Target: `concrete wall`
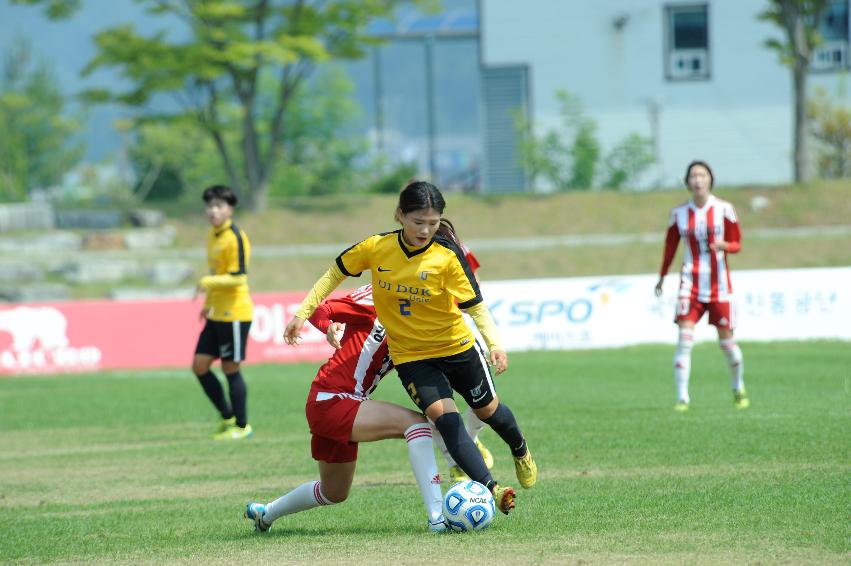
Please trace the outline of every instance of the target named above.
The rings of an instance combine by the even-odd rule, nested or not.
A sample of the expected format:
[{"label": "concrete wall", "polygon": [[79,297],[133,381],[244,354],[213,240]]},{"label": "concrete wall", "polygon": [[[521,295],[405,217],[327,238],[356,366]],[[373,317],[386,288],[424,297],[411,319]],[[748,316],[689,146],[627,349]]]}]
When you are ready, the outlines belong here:
[{"label": "concrete wall", "polygon": [[[792,95],[791,74],[763,44],[768,37],[782,37],[774,26],[757,20],[757,14],[768,6],[765,0],[708,0],[710,79],[693,81],[667,81],[665,7],[689,3],[657,0],[536,0],[522,3],[522,7],[512,0],[481,0],[482,58],[483,65],[530,64],[532,112],[537,129],[546,130],[556,126],[559,118],[555,92],[562,88],[579,95],[589,115],[598,122],[600,141],[606,150],[631,131],[651,137],[650,104],[657,104],[659,112],[657,143],[660,150],[661,162],[641,180],[643,185],[680,185],[684,168],[689,160],[700,157],[712,163],[720,183],[781,183],[791,179]],[[834,94],[843,81],[841,72],[813,73],[811,86],[824,85]]]}]

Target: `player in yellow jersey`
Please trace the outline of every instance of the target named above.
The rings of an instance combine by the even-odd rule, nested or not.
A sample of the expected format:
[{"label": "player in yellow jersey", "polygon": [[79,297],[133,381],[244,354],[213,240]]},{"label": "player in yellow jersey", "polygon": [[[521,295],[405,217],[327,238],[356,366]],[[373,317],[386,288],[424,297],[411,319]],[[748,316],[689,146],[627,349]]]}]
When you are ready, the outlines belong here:
[{"label": "player in yellow jersey", "polygon": [[[206,299],[199,317],[206,322],[197,342],[192,368],[207,396],[219,412],[223,420],[213,438],[221,440],[250,438],[254,432],[247,422],[246,400],[248,391],[239,367],[245,357],[248,335],[253,316],[253,305],[247,285],[247,271],[250,255],[250,245],[246,234],[233,223],[232,218],[238,197],[227,187],[215,184],[203,192],[206,214],[212,226],[207,237],[207,253],[209,274],[199,280],[195,294],[206,293]],[[221,382],[210,369],[215,358],[220,358],[222,369],[228,381],[229,401],[225,397]]]},{"label": "player in yellow jersey", "polygon": [[413,181],[401,191],[395,218],[403,226],[400,230],[374,235],[342,252],[332,266],[314,286],[285,330],[285,340],[294,346],[299,340],[301,327],[322,300],[348,276],[359,276],[365,269],[371,272],[375,309],[385,328],[390,352],[401,380],[411,398],[436,426],[454,460],[470,478],[487,486],[492,492],[501,511],[507,514],[514,506],[515,491],[510,487],[501,487],[494,481],[473,441],[465,430],[453,398],[453,389],[463,396],[468,405],[507,443],[512,452],[518,479],[523,487],[532,487],[536,481],[537,469],[513,414],[497,397],[485,354],[477,345],[472,332],[462,319],[462,309],[473,318],[490,351],[489,357],[498,375],[508,368],[507,355],[499,340],[498,333],[457,237],[442,221],[445,202],[439,190],[429,182]]}]

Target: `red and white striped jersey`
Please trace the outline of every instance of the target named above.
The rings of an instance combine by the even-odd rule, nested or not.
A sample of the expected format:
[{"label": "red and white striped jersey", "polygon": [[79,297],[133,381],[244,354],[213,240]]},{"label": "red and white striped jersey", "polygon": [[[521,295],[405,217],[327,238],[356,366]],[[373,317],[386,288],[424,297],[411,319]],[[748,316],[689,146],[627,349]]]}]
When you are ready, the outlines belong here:
[{"label": "red and white striped jersey", "polygon": [[314,384],[320,392],[339,393],[346,393],[358,398],[367,398],[377,386],[379,382],[393,367],[389,354],[384,328],[378,320],[374,306],[371,285],[366,285],[341,298],[325,300],[308,320],[322,332],[327,332],[331,322],[340,322],[346,324],[345,332],[340,342],[341,346],[319,370],[314,380]]},{"label": "red and white striped jersey", "polygon": [[[672,209],[669,221],[662,264],[659,277],[664,277],[667,273],[681,238],[684,242],[684,253],[678,298],[694,300],[705,303],[729,301],[733,295],[727,258],[728,253],[737,253],[740,249],[741,236],[735,208],[728,202],[711,195],[702,209],[697,207],[692,200]],[[725,241],[729,244],[729,249],[725,251],[709,249],[711,243]]]}]

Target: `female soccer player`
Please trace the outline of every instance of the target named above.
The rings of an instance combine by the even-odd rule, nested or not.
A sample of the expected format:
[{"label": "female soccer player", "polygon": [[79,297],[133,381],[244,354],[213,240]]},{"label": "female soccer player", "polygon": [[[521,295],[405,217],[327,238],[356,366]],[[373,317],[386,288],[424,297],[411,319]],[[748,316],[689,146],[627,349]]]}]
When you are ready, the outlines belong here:
[{"label": "female soccer player", "polygon": [[[247,285],[247,271],[250,255],[250,244],[245,233],[232,222],[234,208],[237,204],[237,197],[228,187],[216,185],[205,189],[202,197],[206,205],[206,214],[212,226],[207,239],[207,254],[210,273],[199,280],[196,290],[196,298],[199,293],[206,293],[206,299],[199,318],[206,321],[197,343],[192,368],[207,396],[219,412],[223,421],[213,438],[221,440],[250,438],[254,432],[248,423],[246,406],[247,390],[239,365],[245,357],[248,335],[253,316],[253,305]],[[221,366],[229,385],[230,403],[226,400],[222,386],[210,369],[215,358],[221,358]]]},{"label": "female soccer player", "polygon": [[[494,462],[493,455],[479,438],[480,431],[487,425],[479,419],[474,410],[468,406],[463,419],[466,431],[473,440],[483,459],[488,469],[492,469]],[[470,479],[457,464],[449,453],[441,435],[438,432],[434,438],[435,443],[449,468],[449,476],[452,484]],[[477,283],[481,284],[478,270],[481,264],[471,250],[461,241],[460,247]],[[451,239],[457,239],[457,233],[451,222],[444,218],[437,233]],[[475,323],[470,317],[465,315],[465,322],[472,328]],[[479,348],[484,350],[482,345],[478,344]],[[437,428],[433,427],[433,433]]]},{"label": "female soccer player", "polygon": [[436,426],[453,458],[468,476],[490,488],[502,513],[508,513],[514,506],[515,493],[512,487],[500,487],[494,480],[470,437],[465,431],[452,396],[453,389],[462,395],[480,418],[495,430],[511,449],[518,478],[523,487],[530,488],[536,481],[537,469],[513,414],[496,396],[486,360],[461,315],[463,309],[474,319],[490,350],[490,358],[498,375],[508,367],[507,354],[499,342],[495,326],[457,240],[435,235],[441,223],[445,202],[439,190],[431,183],[415,181],[408,184],[400,194],[396,217],[403,227],[399,230],[371,236],[341,253],[335,263],[315,285],[285,330],[285,340],[291,345],[297,344],[302,326],[318,305],[346,277],[370,270],[376,311],[386,330],[389,348],[401,380],[412,400]]},{"label": "female soccer player", "polygon": [[685,182],[692,196],[690,201],[673,209],[670,216],[659,280],[655,288],[656,295],[661,297],[664,278],[672,261],[681,238],[686,242],[681,273],[675,320],[679,327],[679,338],[673,361],[677,398],[675,410],[681,412],[688,411],[690,399],[688,391],[694,328],[705,312],[709,312],[709,324],[716,326],[720,345],[729,365],[735,407],[743,409],[749,406],[743,379],[743,355],[734,338],[736,318],[727,255],[740,251],[740,230],[735,210],[731,204],[710,194],[714,184],[714,176],[708,164],[702,161],[693,161],[687,167]]},{"label": "female soccer player", "polygon": [[265,532],[278,517],[320,506],[343,502],[348,496],[355,470],[359,442],[369,442],[392,438],[406,438],[409,457],[428,515],[429,531],[438,532],[445,531],[439,475],[434,457],[431,427],[421,414],[392,403],[369,399],[382,377],[392,369],[384,329],[376,317],[371,286],[367,285],[342,298],[324,301],[308,320],[322,332],[337,350],[319,370],[311,386],[306,405],[306,413],[312,436],[311,446],[313,458],[319,463],[320,480],[305,483],[267,505],[251,502],[246,505],[245,517],[254,521],[256,531]]}]

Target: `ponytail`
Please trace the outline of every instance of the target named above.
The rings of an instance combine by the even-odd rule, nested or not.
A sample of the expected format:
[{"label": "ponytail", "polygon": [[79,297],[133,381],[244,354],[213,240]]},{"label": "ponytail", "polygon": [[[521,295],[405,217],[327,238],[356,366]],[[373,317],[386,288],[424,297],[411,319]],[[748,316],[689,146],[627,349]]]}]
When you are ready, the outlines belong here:
[{"label": "ponytail", "polygon": [[444,237],[448,239],[454,243],[460,248],[462,245],[452,222],[445,218],[441,218],[439,227],[438,228],[436,234]]}]

